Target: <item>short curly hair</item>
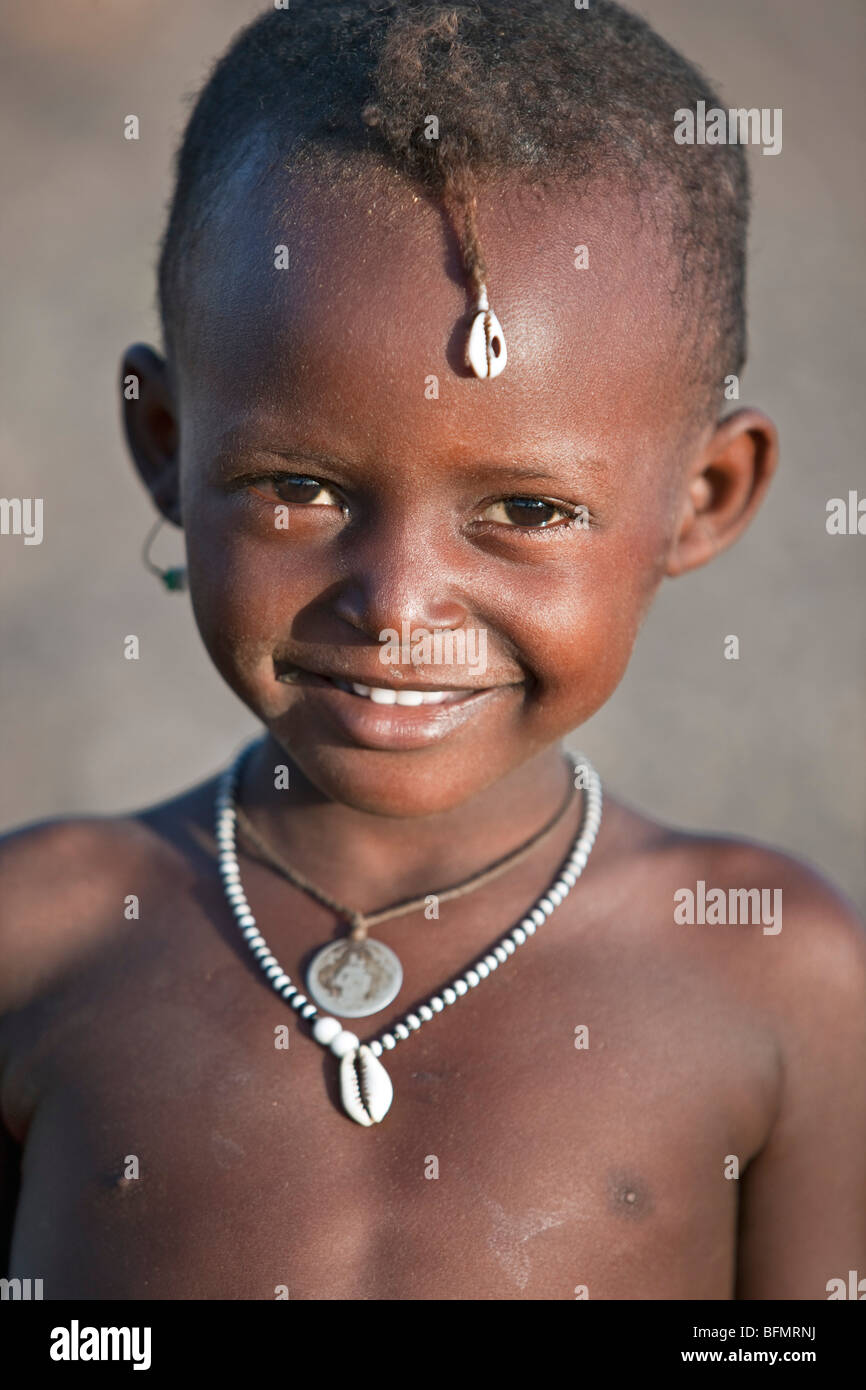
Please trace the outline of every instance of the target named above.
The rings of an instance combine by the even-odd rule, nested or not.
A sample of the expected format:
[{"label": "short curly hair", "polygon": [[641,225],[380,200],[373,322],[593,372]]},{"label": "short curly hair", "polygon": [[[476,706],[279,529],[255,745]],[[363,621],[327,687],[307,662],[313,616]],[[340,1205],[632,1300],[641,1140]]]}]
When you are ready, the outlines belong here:
[{"label": "short curly hair", "polygon": [[[177,313],[182,309],[181,267],[229,178],[254,140],[260,141],[268,170],[299,168],[314,158],[316,169],[359,166],[371,155],[440,200],[453,225],[468,286],[475,291],[487,276],[472,191],[480,180],[513,174],[532,182],[562,175],[580,182],[609,173],[631,188],[659,192],[673,210],[672,236],[701,347],[691,376],[700,388],[700,412],[718,409],[725,374],[739,372],[745,360],[745,262],[750,193],[746,159],[739,145],[678,145],[673,138],[675,110],[721,104],[701,73],[640,19],[611,0],[591,0],[588,9],[577,9],[572,0],[472,0],[465,4],[428,4],[415,0],[319,0],[269,11],[242,31],[216,65],[197,98],[176,157],[176,181],[157,271],[165,350],[172,357]],[[431,113],[440,121],[438,138],[427,139],[424,125]]]}]

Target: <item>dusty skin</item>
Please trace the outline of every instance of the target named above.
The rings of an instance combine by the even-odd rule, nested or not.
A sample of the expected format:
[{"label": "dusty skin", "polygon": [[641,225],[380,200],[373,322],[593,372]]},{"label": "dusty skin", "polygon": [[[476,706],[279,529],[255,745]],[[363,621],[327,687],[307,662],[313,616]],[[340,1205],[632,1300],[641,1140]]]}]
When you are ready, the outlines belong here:
[{"label": "dusty skin", "polygon": [[[584,1287],[592,1299],[825,1299],[827,1281],[866,1266],[864,1231],[864,945],[855,914],[819,876],[771,850],[666,830],[607,797],[601,833],[585,874],[563,908],[499,972],[387,1056],[396,1100],[382,1125],[363,1130],[339,1109],[335,1064],[263,980],[236,929],[215,871],[212,779],[177,800],[116,818],[82,818],[21,829],[0,844],[0,1100],[6,1133],[6,1207],[17,1201],[9,1273],[44,1280],[45,1298],[271,1299],[282,1285],[293,1299],[572,1299]],[[743,409],[719,424],[690,426],[686,380],[697,346],[658,215],[643,217],[612,189],[571,202],[495,191],[479,202],[493,306],[509,339],[508,368],[493,384],[468,379],[458,365],[468,303],[437,209],[371,179],[363,188],[285,195],[276,223],[243,187],[223,210],[193,280],[176,371],[140,344],[123,361],[143,385],[125,420],[134,461],[159,510],[184,527],[195,622],[217,669],[270,735],[245,776],[240,798],[264,836],[339,899],[367,910],[459,881],[529,837],[560,805],[568,777],[558,744],[612,696],[659,583],[708,561],[748,526],[775,469],[776,431],[759,410]],[[466,968],[547,888],[578,826],[578,803],[553,839],[505,879],[442,908],[439,921],[404,918],[376,930],[403,960],[405,988],[369,1037]],[[334,930],[333,918],[266,868],[243,856],[244,886],[266,937],[293,978]],[[485,628],[486,674],[382,668],[377,635],[406,621],[426,629]],[[716,887],[782,889],[783,929],[675,925],[674,893],[701,880]],[[430,716],[367,705],[333,679],[472,690],[464,702]],[[291,242],[293,275],[274,281],[273,245]],[[575,243],[590,245],[592,274],[573,269]],[[274,790],[273,766],[291,760],[290,790]],[[568,506],[589,509],[588,531],[565,524]],[[288,533],[272,524],[281,495],[292,510]],[[528,496],[545,516],[542,528],[525,524]],[[139,920],[122,916],[128,894],[140,897]],[[124,1178],[126,1156],[138,1156],[140,1177]],[[287,1022],[289,1050],[273,1045]]]}]

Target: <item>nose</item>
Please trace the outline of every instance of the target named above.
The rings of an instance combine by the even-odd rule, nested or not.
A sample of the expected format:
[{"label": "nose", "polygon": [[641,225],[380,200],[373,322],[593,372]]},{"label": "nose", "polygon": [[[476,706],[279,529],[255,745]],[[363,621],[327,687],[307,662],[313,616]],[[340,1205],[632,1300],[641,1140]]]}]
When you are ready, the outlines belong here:
[{"label": "nose", "polygon": [[337,617],[376,643],[384,640],[382,634],[389,630],[400,633],[405,622],[413,629],[423,628],[429,631],[457,629],[466,624],[469,609],[454,589],[453,563],[449,563],[444,545],[419,523],[417,511],[414,516],[383,518],[375,525],[367,524],[346,546],[344,553],[345,577],[333,601]]}]

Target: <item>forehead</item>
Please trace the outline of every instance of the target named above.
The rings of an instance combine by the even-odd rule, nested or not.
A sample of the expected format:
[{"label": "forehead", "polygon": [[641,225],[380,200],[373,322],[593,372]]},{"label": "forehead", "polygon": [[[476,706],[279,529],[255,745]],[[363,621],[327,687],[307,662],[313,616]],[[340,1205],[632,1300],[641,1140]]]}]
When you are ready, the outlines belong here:
[{"label": "forehead", "polygon": [[328,445],[361,438],[374,449],[392,447],[394,434],[429,448],[438,436],[490,451],[556,439],[593,453],[632,449],[637,434],[651,453],[668,446],[681,429],[684,338],[683,301],[677,285],[676,258],[662,207],[610,183],[585,187],[490,182],[478,190],[477,220],[491,306],[501,321],[509,352],[502,376],[482,382],[467,372],[462,360],[473,300],[461,267],[454,231],[440,205],[391,172],[371,170],[366,178],[328,181],[293,174],[256,188],[240,178],[208,225],[184,297],[180,371],[182,406],[206,405],[214,426],[230,434],[254,420],[266,428],[332,433]]}]

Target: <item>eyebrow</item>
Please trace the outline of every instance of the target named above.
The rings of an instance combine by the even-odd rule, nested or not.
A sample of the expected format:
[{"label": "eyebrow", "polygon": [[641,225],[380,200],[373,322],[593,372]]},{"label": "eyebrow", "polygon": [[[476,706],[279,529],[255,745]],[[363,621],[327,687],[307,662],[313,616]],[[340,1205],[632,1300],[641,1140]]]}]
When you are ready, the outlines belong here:
[{"label": "eyebrow", "polygon": [[[609,472],[603,460],[582,454],[577,446],[572,453],[566,444],[557,450],[559,457],[551,456],[548,462],[538,458],[530,467],[502,458],[468,458],[462,461],[467,470],[494,475],[506,473],[510,479],[525,481],[548,481],[565,469],[573,470],[575,474],[596,478]],[[278,447],[264,443],[260,444],[242,443],[240,435],[232,434],[224,437],[217,451],[217,458],[238,458],[243,453],[267,453],[296,464],[303,463],[314,469],[356,470],[364,467],[364,462],[360,459],[305,447]]]}]

